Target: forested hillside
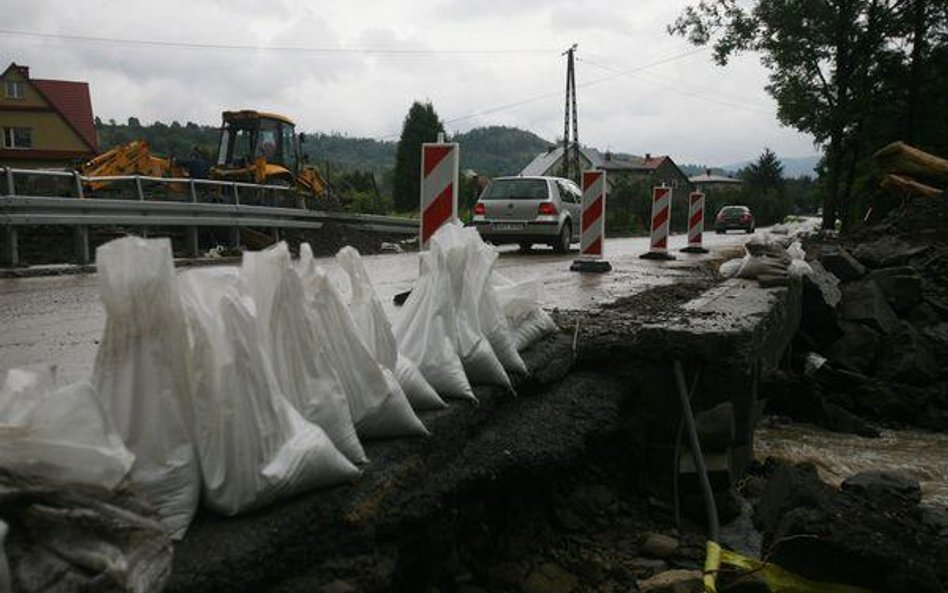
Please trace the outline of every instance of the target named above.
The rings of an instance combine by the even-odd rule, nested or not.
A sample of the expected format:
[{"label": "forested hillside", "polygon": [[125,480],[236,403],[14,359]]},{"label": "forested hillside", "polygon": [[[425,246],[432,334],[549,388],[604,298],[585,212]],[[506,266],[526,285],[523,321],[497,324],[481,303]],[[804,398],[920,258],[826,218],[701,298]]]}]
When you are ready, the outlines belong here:
[{"label": "forested hillside", "polygon": [[[454,135],[450,140],[461,144],[461,170],[470,169],[487,176],[515,174],[550,145],[547,141],[528,131],[510,127],[492,126]],[[160,155],[187,158],[196,145],[215,155],[220,132],[218,126],[207,126],[189,122],[185,124],[157,122],[142,126],[137,118],[131,116],[126,123],[104,122],[97,118],[96,125],[101,151],[138,139],[147,141],[152,151]],[[306,132],[302,149],[311,162],[321,169],[352,171],[370,171],[381,179],[394,167],[396,142],[354,137],[338,134],[312,133]]]},{"label": "forested hillside", "polygon": [[460,144],[462,169],[470,169],[487,176],[511,175],[516,174],[535,157],[549,147],[550,143],[531,132],[511,127],[492,126],[481,128],[476,128],[464,133],[454,135],[451,140]]}]

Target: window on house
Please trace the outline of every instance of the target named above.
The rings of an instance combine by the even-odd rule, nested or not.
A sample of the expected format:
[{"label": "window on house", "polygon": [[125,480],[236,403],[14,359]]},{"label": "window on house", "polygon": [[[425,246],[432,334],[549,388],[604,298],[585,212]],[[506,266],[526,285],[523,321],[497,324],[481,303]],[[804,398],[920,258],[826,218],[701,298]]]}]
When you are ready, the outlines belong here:
[{"label": "window on house", "polygon": [[15,81],[6,81],[4,87],[5,85],[5,97],[9,99],[23,99],[23,86],[21,82]]},{"label": "window on house", "polygon": [[5,147],[9,149],[13,148],[18,149],[27,149],[32,147],[32,129],[23,127],[4,127],[3,142]]}]

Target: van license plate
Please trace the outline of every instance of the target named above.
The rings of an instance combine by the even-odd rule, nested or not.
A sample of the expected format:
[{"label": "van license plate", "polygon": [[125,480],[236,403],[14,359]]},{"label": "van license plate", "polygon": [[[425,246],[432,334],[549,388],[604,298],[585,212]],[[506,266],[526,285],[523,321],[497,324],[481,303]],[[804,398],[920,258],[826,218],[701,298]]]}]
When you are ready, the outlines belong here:
[{"label": "van license plate", "polygon": [[493,230],[500,231],[506,231],[523,230],[525,227],[524,223],[494,223]]}]

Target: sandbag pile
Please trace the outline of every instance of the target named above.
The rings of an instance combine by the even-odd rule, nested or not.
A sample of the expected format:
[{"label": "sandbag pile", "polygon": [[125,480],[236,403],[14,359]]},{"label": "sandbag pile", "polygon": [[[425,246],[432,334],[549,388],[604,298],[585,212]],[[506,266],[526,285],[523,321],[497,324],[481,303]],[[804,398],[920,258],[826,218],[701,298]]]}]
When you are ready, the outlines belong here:
[{"label": "sandbag pile", "polygon": [[526,367],[518,352],[557,328],[551,318],[539,307],[539,283],[531,282],[518,285],[502,277],[493,270],[497,252],[482,242],[476,230],[446,223],[432,236],[429,251],[420,255],[420,275],[394,331],[398,349],[417,365],[425,379],[444,397],[476,401],[471,384],[495,385],[512,391],[508,372],[525,373]]},{"label": "sandbag pile", "polygon": [[168,533],[149,504],[138,495],[128,490],[126,477],[136,460],[112,425],[110,417],[99,402],[93,386],[88,381],[62,386],[57,383],[53,366],[10,370],[0,390],[0,576],[0,591],[35,592],[61,590],[150,592],[161,590],[170,576],[172,551]]},{"label": "sandbag pile", "polygon": [[811,273],[811,268],[804,260],[804,253],[796,233],[791,234],[783,232],[784,237],[779,238],[769,235],[754,238],[744,244],[745,256],[726,261],[718,268],[721,276],[727,278],[753,279],[758,281],[762,287],[781,286],[789,284],[793,278],[800,278]]},{"label": "sandbag pile", "polygon": [[519,352],[557,327],[540,307],[540,283],[514,283],[493,271],[497,254],[473,231],[449,223],[433,237],[430,250],[420,256],[420,276],[399,322],[394,327],[385,315],[358,251],[346,247],[336,256],[352,287],[348,303],[304,243],[299,262],[294,265],[285,242],[259,252],[245,252],[241,267],[196,269],[175,275],[169,240],[125,237],[97,249],[100,289],[108,318],[90,384],[54,387],[50,371],[13,370],[0,394],[0,463],[35,479],[53,478],[110,491],[127,480],[155,510],[163,535],[182,538],[199,504],[215,512],[231,515],[263,506],[293,493],[346,482],[360,476],[359,464],[368,462],[361,439],[423,436],[429,432],[415,411],[445,408],[445,397],[476,401],[472,384],[494,385],[512,391],[509,373],[528,373]]}]

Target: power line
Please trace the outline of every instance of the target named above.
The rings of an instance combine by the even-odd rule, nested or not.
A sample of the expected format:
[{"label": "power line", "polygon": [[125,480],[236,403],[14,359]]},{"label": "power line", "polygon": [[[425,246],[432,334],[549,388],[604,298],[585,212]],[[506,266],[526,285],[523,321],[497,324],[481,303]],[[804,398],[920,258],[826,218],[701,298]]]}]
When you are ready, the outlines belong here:
[{"label": "power line", "polygon": [[[473,113],[444,120],[443,124],[450,124],[510,109],[535,102],[554,97],[561,97],[561,91],[551,91],[513,102],[492,106]],[[640,65],[633,68],[627,72],[643,70],[674,61],[709,50],[705,47],[694,49]],[[615,74],[577,84],[576,88],[585,88],[622,77],[625,73],[615,73]],[[401,132],[396,132],[377,137],[378,140],[386,140],[399,137]]]},{"label": "power line", "polygon": [[686,91],[670,84],[663,84],[636,73],[643,68],[635,68],[627,70],[621,70],[593,62],[586,59],[580,59],[585,63],[597,68],[612,72],[617,76],[626,76],[652,84],[681,95],[706,101],[730,107],[767,115],[772,115],[769,111],[762,110],[753,106],[725,99],[717,98],[709,95],[706,90],[700,89],[692,92]]},{"label": "power line", "polygon": [[205,50],[258,51],[309,54],[321,54],[334,55],[341,54],[426,56],[431,55],[486,55],[544,54],[558,51],[555,49],[531,48],[417,49],[354,47],[347,48],[280,46],[263,46],[232,44],[202,43],[87,36],[14,30],[0,29],[0,35],[49,40],[71,41],[171,48]]}]

